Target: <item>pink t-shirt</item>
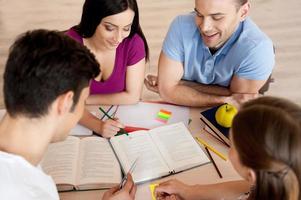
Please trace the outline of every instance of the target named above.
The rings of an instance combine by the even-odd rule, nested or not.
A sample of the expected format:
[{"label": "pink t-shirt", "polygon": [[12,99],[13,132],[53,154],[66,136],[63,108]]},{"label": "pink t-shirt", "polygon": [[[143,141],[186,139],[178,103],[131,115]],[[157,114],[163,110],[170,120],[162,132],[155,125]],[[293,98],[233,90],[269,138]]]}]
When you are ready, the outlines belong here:
[{"label": "pink t-shirt", "polygon": [[[108,94],[121,92],[126,90],[126,73],[127,67],[135,64],[144,58],[145,58],[145,50],[144,43],[141,37],[137,33],[130,38],[125,38],[118,46],[116,50],[114,69],[113,69],[112,73],[108,79],[104,81],[100,81],[92,80],[90,86],[90,94]],[[83,39],[75,30],[71,28],[67,32],[66,34],[77,41],[83,44]]]}]

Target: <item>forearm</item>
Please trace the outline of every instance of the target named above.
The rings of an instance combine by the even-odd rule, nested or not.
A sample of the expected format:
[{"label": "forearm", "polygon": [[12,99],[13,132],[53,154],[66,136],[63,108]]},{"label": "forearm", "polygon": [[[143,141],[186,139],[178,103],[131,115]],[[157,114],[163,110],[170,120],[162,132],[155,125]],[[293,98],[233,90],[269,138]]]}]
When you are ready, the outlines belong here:
[{"label": "forearm", "polygon": [[93,131],[99,133],[101,129],[101,126],[103,122],[93,115],[86,109],[85,108],[83,115],[80,120],[79,123],[80,124]]},{"label": "forearm", "polygon": [[224,103],[228,101],[229,96],[224,96],[212,94],[210,94],[203,92],[197,90],[193,88],[186,85],[180,84],[174,86],[167,89],[163,89],[159,87],[159,91],[161,98],[165,101],[175,104],[197,107],[204,106],[212,106],[219,105]]},{"label": "forearm", "polygon": [[184,197],[188,200],[198,200],[202,199],[211,200],[216,200],[223,199],[225,200],[236,199],[243,194],[250,191],[250,187],[251,187],[248,182],[242,180],[240,181],[232,181],[214,184],[206,185],[197,185],[191,186],[186,190],[189,190],[184,192],[186,193],[180,196]]},{"label": "forearm", "polygon": [[227,96],[231,95],[231,91],[228,88],[216,85],[208,85],[195,82],[182,80],[180,83],[182,85],[187,86],[196,90],[202,93],[210,94],[215,95],[223,96]]},{"label": "forearm", "polygon": [[138,103],[138,102],[140,98],[140,94],[134,94],[124,91],[126,92],[122,92],[111,94],[104,94],[90,95],[86,101],[86,104],[90,104],[95,105],[95,104],[108,105],[116,105],[129,104],[133,104]]}]

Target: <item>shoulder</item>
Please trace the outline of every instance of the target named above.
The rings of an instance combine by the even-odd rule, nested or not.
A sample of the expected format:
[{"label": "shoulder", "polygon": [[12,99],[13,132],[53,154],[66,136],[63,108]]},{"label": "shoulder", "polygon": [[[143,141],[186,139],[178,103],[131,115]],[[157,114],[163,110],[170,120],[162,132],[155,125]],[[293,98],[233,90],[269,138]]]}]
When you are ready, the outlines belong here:
[{"label": "shoulder", "polygon": [[81,43],[83,43],[83,39],[75,29],[73,26],[72,28],[71,28],[68,30],[67,31],[65,34],[77,41]]},{"label": "shoulder", "polygon": [[144,50],[144,42],[140,35],[138,35],[137,33],[135,34],[131,37],[129,37],[123,40],[121,44],[123,46],[128,49],[133,49]]},{"label": "shoulder", "polygon": [[173,19],[172,24],[173,26],[188,27],[196,27],[195,21],[195,17],[194,13],[188,13],[190,14],[180,15],[179,15]]},{"label": "shoulder", "polygon": [[183,15],[178,15],[178,16],[174,18],[170,26],[170,29],[176,29],[180,32],[181,32],[186,35],[187,34],[194,32],[197,28],[196,24],[195,23],[195,15],[194,13],[191,13]]},{"label": "shoulder", "polygon": [[241,48],[239,49],[247,51],[246,53],[249,53],[249,51],[253,51],[258,49],[263,49],[267,51],[269,51],[273,50],[273,44],[270,38],[249,18],[247,18],[243,23],[242,31],[238,39],[237,45],[238,43]]},{"label": "shoulder", "polygon": [[[1,196],[8,197],[3,199],[16,199],[22,197],[22,199],[59,199],[55,188],[55,185],[51,178],[47,175],[40,169],[32,165],[23,158],[23,157],[16,155],[4,152],[0,152],[0,188]],[[3,183],[6,186],[1,187]],[[32,195],[35,194],[35,196]]]}]

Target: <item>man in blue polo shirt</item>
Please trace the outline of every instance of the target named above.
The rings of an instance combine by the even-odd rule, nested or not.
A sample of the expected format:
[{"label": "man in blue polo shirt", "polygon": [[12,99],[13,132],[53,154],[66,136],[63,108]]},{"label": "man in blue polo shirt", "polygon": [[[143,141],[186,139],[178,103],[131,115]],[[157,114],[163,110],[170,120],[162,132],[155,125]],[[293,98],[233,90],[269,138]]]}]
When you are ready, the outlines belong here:
[{"label": "man in blue polo shirt", "polygon": [[189,106],[210,106],[227,102],[236,104],[256,96],[261,87],[265,84],[271,73],[274,65],[274,55],[272,42],[256,25],[248,16],[250,5],[249,0],[195,0],[195,8],[193,13],[186,15],[181,15],[175,18],[171,25],[164,41],[159,60],[158,78],[149,74],[145,80],[145,84],[148,89],[159,93],[163,100],[171,103]]}]

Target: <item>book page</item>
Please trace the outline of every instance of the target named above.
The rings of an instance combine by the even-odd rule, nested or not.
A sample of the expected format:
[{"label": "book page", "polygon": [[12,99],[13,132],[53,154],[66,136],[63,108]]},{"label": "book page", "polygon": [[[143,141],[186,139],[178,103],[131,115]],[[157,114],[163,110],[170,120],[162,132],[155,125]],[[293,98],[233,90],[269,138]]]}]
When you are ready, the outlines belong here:
[{"label": "book page", "polygon": [[129,134],[129,136],[123,135],[111,138],[110,140],[115,151],[117,155],[125,173],[127,173],[137,157],[138,159],[136,165],[132,174],[134,179],[135,183],[137,183],[152,179],[158,178],[169,173],[169,169],[166,163],[162,158],[160,153],[157,149],[152,140],[149,136],[147,131],[137,131]]},{"label": "book page", "polygon": [[41,163],[42,168],[45,173],[51,176],[56,184],[70,184],[75,185],[76,170],[77,160],[79,148],[79,143],[80,139],[76,137],[72,136],[68,136],[64,141],[56,143],[50,144],[44,157]]},{"label": "book page", "polygon": [[80,149],[80,153],[78,161],[79,170],[78,171],[78,185],[91,184],[99,184],[99,187],[103,187],[106,188],[120,183],[121,179],[121,170],[117,159],[107,139],[99,137],[87,137],[81,140]]},{"label": "book page", "polygon": [[176,172],[180,171],[196,166],[209,162],[209,159],[196,142],[188,130],[183,123],[177,123],[172,125],[163,126],[149,131],[151,136],[152,137],[161,153],[167,162],[169,166],[171,166]]}]

